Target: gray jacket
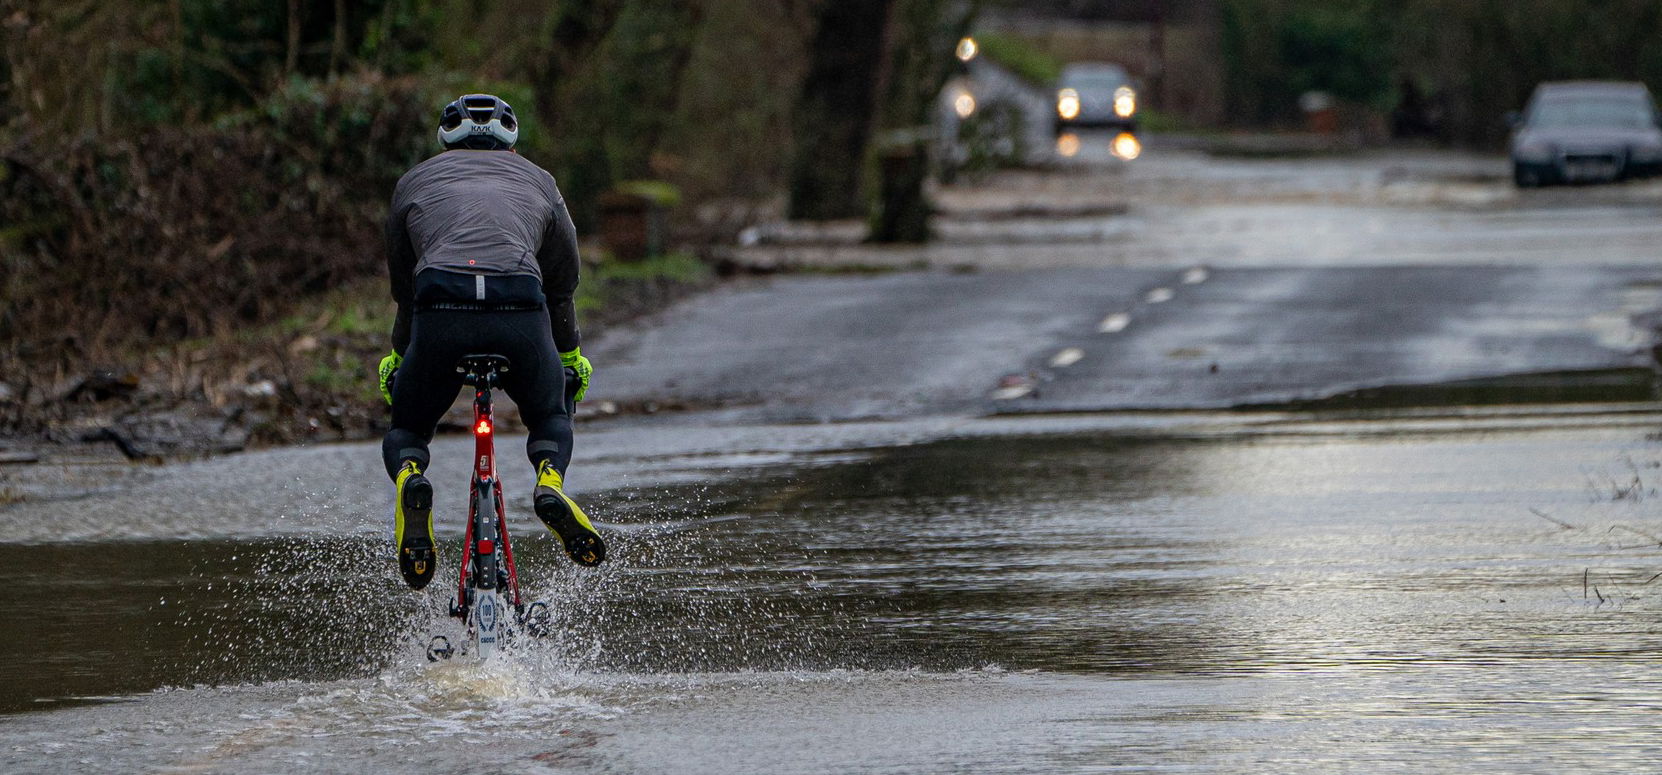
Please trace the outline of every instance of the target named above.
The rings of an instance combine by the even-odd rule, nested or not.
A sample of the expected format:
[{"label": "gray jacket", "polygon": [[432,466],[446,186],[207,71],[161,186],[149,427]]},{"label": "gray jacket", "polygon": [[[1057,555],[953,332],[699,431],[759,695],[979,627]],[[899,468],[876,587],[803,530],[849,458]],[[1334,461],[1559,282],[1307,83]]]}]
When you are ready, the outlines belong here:
[{"label": "gray jacket", "polygon": [[[563,198],[549,173],[518,154],[505,151],[452,150],[436,155],[408,171],[396,185],[386,225],[389,276],[399,315],[393,332],[393,349],[401,353],[408,349],[411,313],[418,304],[418,277],[478,280],[482,300],[487,280],[496,288],[521,289],[530,284],[531,294],[542,298],[500,299],[493,289],[492,302],[545,302],[549,310],[555,342],[559,352],[569,352],[581,344],[572,297],[578,283],[579,261],[575,231]],[[527,283],[526,277],[538,279],[538,284]]]}]

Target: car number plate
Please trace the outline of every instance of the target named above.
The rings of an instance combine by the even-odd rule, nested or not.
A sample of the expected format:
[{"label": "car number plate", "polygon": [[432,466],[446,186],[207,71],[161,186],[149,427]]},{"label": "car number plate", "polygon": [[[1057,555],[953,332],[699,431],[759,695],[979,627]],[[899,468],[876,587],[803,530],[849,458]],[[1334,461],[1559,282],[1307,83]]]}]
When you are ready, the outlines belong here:
[{"label": "car number plate", "polygon": [[1615,165],[1607,162],[1574,162],[1566,165],[1566,176],[1572,179],[1580,180],[1610,178],[1615,176]]}]

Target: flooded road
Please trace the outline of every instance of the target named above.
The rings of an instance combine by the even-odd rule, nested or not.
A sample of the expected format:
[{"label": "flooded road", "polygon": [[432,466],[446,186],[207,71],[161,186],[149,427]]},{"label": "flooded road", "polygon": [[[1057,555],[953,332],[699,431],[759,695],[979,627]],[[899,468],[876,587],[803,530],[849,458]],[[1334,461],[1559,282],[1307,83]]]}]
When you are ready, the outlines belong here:
[{"label": "flooded road", "polygon": [[[567,565],[530,514],[524,464],[503,467],[524,583],[553,609],[557,633],[489,666],[425,661],[430,634],[460,635],[443,613],[447,583],[417,594],[400,586],[388,545],[390,496],[375,443],[279,449],[160,467],[56,458],[0,483],[0,607],[0,772],[861,773],[969,772],[1380,773],[1634,771],[1662,759],[1655,721],[1662,706],[1662,527],[1656,515],[1662,448],[1652,368],[1662,283],[1655,267],[1657,184],[1516,194],[1487,159],[1434,153],[1259,162],[1210,160],[1153,146],[1136,166],[1019,173],[941,196],[958,221],[927,249],[759,244],[785,262],[857,271],[736,282],[596,342],[595,401],[640,414],[581,422],[569,490],[605,524],[612,561],[596,571]],[[438,441],[433,475],[445,560],[457,550],[470,439]]]},{"label": "flooded road", "polygon": [[[1026,418],[763,428],[681,437],[633,420],[584,428],[595,465],[573,469],[585,502],[612,524],[615,563],[593,572],[560,563],[519,502],[513,515],[527,583],[556,610],[557,634],[488,669],[424,661],[426,635],[444,630],[441,593],[401,589],[382,533],[388,500],[369,445],[275,451],[234,457],[235,469],[268,472],[251,486],[170,501],[164,497],[226,473],[225,460],[155,470],[140,482],[132,531],[106,521],[103,536],[51,542],[29,525],[58,514],[114,516],[123,500],[111,493],[9,507],[0,528],[9,658],[0,672],[0,770],[8,772],[367,772],[418,767],[429,772],[1445,772],[1456,766],[1521,773],[1644,768],[1662,756],[1654,721],[1662,703],[1662,635],[1653,580],[1662,567],[1654,508],[1662,449],[1651,435],[1662,417],[1638,404],[1574,409],[1497,409],[1361,415],[1201,414]],[[273,494],[337,479],[355,484],[310,499]],[[460,455],[462,441],[446,440],[437,456]],[[192,540],[156,535],[169,522]]]}]

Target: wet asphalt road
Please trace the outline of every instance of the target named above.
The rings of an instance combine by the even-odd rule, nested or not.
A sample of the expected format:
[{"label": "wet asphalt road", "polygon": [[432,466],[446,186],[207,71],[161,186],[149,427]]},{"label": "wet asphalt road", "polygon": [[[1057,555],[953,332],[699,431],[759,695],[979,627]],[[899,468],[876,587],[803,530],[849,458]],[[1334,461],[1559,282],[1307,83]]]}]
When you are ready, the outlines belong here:
[{"label": "wet asphalt road", "polygon": [[[1643,400],[1650,396],[1652,363],[1647,315],[1662,307],[1662,269],[1647,267],[1434,267],[1193,269],[1037,269],[1029,271],[924,272],[872,277],[789,278],[724,289],[668,313],[643,332],[596,349],[607,356],[607,398],[638,403],[674,398],[681,405],[726,407],[733,416],[774,420],[844,419],[924,413],[1074,411],[1219,408],[1323,399],[1368,388],[1432,384],[1551,372],[1596,372],[1580,400]],[[1560,396],[1547,393],[1515,393],[1512,400],[1550,400]],[[1015,391],[1000,393],[1001,379],[1019,375]]]},{"label": "wet asphalt road", "polygon": [[[93,485],[0,508],[0,620],[12,645],[0,673],[0,771],[10,772],[435,772],[1262,772],[1643,772],[1662,756],[1653,721],[1662,701],[1657,500],[1662,461],[1646,356],[1661,274],[1651,265],[1655,208],[1643,186],[1514,203],[1472,179],[1423,179],[1420,156],[1400,161],[1154,163],[1113,173],[1146,185],[1144,205],[1107,219],[1124,240],[1000,241],[984,234],[884,260],[936,263],[927,271],[777,277],[734,284],[595,342],[596,399],[677,410],[581,422],[570,490],[605,523],[614,562],[594,572],[565,565],[530,517],[517,439],[503,439],[510,516],[529,589],[554,606],[557,635],[489,668],[424,661],[425,638],[445,629],[442,594],[401,590],[387,544],[389,496],[373,443],[273,450],[178,465],[63,474]],[[449,438],[435,447],[441,541],[455,549],[470,440]],[[1528,208],[1580,232],[1580,253],[1509,250],[1544,239]],[[948,192],[964,201],[1047,196],[1061,172],[1018,192]],[[1431,187],[1423,203],[1380,201]]]},{"label": "wet asphalt road", "polygon": [[[1637,323],[1642,316],[1662,307],[1662,276],[1655,268],[1589,270],[1557,267],[1378,267],[1323,270],[1251,269],[1195,272],[1147,290],[1136,303],[1105,313],[1098,325],[1072,329],[1032,371],[1044,375],[1031,394],[999,402],[1003,411],[1112,410],[1122,408],[1220,408],[1330,399],[1383,388],[1397,388],[1389,397],[1412,402],[1419,387],[1486,380],[1504,384],[1487,397],[1450,395],[1449,400],[1480,398],[1517,401],[1649,399],[1652,387],[1651,332]],[[1442,397],[1422,388],[1423,401],[1435,403]]]},{"label": "wet asphalt road", "polygon": [[[782,242],[740,249],[735,260],[854,274],[781,277],[724,289],[601,342],[608,398],[633,404],[728,408],[731,418],[834,419],[975,411],[1100,411],[1231,407],[1315,401],[1368,390],[1437,385],[1438,395],[1391,397],[1397,402],[1449,403],[1470,398],[1440,388],[1502,381],[1517,391],[1479,396],[1483,401],[1644,400],[1651,397],[1652,347],[1662,303],[1662,183],[1517,192],[1504,176],[1504,162],[1465,155],[1416,152],[1302,160],[1216,160],[1153,142],[1143,158],[1128,164],[1094,157],[1049,174],[1010,173],[944,193],[943,242],[920,248]],[[929,266],[929,270],[870,274],[874,269]]]}]

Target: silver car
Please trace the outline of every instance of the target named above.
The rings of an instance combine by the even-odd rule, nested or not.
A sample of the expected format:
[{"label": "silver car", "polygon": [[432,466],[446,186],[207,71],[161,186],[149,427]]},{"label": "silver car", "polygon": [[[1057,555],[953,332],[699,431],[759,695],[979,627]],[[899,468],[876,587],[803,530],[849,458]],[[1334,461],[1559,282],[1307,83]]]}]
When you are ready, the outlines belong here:
[{"label": "silver car", "polygon": [[1608,181],[1662,173],[1662,126],[1654,100],[1646,86],[1641,83],[1584,81],[1544,83],[1537,87],[1523,114],[1510,116],[1514,129],[1510,150],[1516,184],[1521,188],[1556,183]]},{"label": "silver car", "polygon": [[1077,126],[1107,126],[1134,129],[1138,107],[1137,95],[1130,76],[1119,65],[1104,63],[1076,63],[1065,66],[1057,83],[1055,127],[1058,132]]}]

